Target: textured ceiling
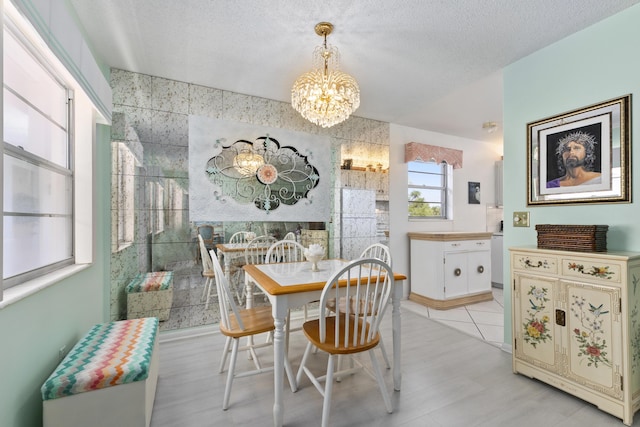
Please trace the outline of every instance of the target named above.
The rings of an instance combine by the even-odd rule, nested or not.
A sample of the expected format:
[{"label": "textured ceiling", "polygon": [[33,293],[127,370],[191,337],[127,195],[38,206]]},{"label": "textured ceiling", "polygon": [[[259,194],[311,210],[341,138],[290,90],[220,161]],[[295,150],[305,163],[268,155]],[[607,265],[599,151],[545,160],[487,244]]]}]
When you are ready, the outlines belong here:
[{"label": "textured ceiling", "polygon": [[315,24],[321,21],[330,21],[336,27],[327,41],[340,49],[341,69],[357,78],[361,91],[361,105],[354,115],[480,140],[493,141],[502,140],[501,130],[492,134],[481,131],[482,122],[490,121],[502,122],[502,69],[512,62],[635,4],[640,0],[328,0],[322,1],[294,0],[70,0],[96,54],[108,66],[276,100],[290,102],[290,88],[296,78],[311,67],[311,52],[323,40],[313,32]]}]

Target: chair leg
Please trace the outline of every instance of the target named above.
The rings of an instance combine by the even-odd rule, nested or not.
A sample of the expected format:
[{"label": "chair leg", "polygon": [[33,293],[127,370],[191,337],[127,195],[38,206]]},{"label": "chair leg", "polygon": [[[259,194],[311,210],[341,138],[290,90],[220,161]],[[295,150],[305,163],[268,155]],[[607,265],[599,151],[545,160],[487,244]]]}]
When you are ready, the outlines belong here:
[{"label": "chair leg", "polygon": [[329,427],[329,418],[331,406],[331,399],[333,383],[334,363],[334,355],[329,355],[327,366],[327,370],[325,383],[324,396],[322,418],[322,427]]},{"label": "chair leg", "polygon": [[206,301],[205,306],[205,310],[207,310],[209,306],[213,285],[213,278],[208,278],[206,283],[205,288],[207,291]]},{"label": "chair leg", "polygon": [[209,278],[207,278],[205,282],[205,284],[201,298],[201,301],[205,299],[205,296],[207,293],[209,285]]},{"label": "chair leg", "polygon": [[297,390],[297,385],[296,376],[294,376],[292,367],[287,353],[285,353],[284,366],[288,381],[290,385],[291,391],[295,393]]},{"label": "chair leg", "polygon": [[308,342],[304,353],[297,373],[296,378],[296,384],[300,384],[300,381],[302,377],[302,373],[304,372],[307,359],[310,353],[312,346],[311,342]]},{"label": "chair leg", "polygon": [[225,363],[226,365],[226,360],[228,356],[230,344],[232,339],[231,337],[226,337],[226,339],[222,355],[219,371],[220,374],[224,371]]},{"label": "chair leg", "polygon": [[[343,355],[338,354],[337,357],[337,366],[336,370],[339,372],[342,370],[343,359]],[[339,373],[338,375],[336,375],[336,382],[340,383],[342,379],[342,377]]]},{"label": "chair leg", "polygon": [[368,351],[378,384],[380,390],[388,413],[392,413],[393,410],[391,402],[381,370],[376,357],[373,351],[374,349]]},{"label": "chair leg", "polygon": [[237,339],[233,339],[232,347],[232,351],[229,368],[227,375],[227,379],[226,383],[224,396],[223,401],[223,410],[228,409],[229,401],[233,380],[235,373],[235,367],[236,363],[239,344],[239,339],[235,338]]},{"label": "chair leg", "polygon": [[383,342],[381,338],[380,342],[379,347],[380,345],[381,352],[386,365],[386,369],[390,369],[391,367],[389,359]]}]

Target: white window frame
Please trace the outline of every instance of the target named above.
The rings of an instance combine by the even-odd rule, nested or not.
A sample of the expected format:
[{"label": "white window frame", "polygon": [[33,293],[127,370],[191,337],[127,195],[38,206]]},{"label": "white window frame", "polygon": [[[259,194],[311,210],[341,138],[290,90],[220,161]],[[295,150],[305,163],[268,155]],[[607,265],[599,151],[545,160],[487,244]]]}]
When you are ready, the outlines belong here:
[{"label": "white window frame", "polygon": [[[414,163],[429,163],[416,160],[408,162],[407,167],[408,189],[407,196],[412,189],[423,190],[435,190],[440,192],[441,196],[441,211],[439,216],[413,216],[409,212],[408,219],[412,221],[417,220],[448,220],[452,219],[452,205],[451,201],[453,200],[453,178],[452,167],[445,162],[439,164],[443,179],[442,180],[442,186],[432,186],[411,184],[409,176],[417,171],[411,168]],[[407,198],[407,204],[411,203]]]},{"label": "white window frame", "polygon": [[116,205],[113,211],[117,218],[112,222],[116,252],[122,250],[132,245],[135,237],[135,181],[136,161],[135,156],[131,150],[125,142],[114,142],[116,149],[111,151],[116,154],[113,160],[115,164],[114,167],[112,197],[116,201]]},{"label": "white window frame", "polygon": [[[73,253],[75,257],[73,264],[58,269],[6,289],[0,281],[0,309],[5,307],[77,273],[93,264],[95,235],[94,224],[94,169],[95,165],[94,152],[96,123],[100,120],[95,106],[79,84],[53,53],[31,24],[20,14],[10,2],[6,1],[3,4],[3,27],[9,23],[34,47],[48,65],[75,94],[72,115],[74,117],[69,130],[75,142],[73,146],[71,163],[74,167],[73,220]],[[2,169],[0,170],[0,188],[4,188]]]}]

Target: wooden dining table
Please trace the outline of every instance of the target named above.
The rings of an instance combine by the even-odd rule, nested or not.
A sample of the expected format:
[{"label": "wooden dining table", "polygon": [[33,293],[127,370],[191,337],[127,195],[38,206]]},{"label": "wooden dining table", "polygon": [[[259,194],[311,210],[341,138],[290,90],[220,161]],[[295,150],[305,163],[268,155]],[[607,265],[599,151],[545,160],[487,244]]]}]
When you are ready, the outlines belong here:
[{"label": "wooden dining table", "polygon": [[[272,314],[275,324],[274,339],[274,393],[273,424],[278,427],[283,425],[284,415],[283,395],[284,389],[284,362],[286,355],[285,330],[285,322],[289,309],[301,306],[309,302],[319,300],[322,291],[327,281],[336,272],[346,265],[349,261],[338,259],[321,260],[318,264],[319,271],[311,271],[311,262],[305,261],[299,262],[249,265],[244,265],[245,275],[246,296],[253,295],[252,286],[257,286],[266,294],[272,306]],[[400,302],[402,295],[402,283],[407,277],[402,274],[394,273],[395,285],[392,294],[393,375],[394,389],[400,391],[401,383],[401,335]],[[252,307],[252,299],[248,297],[246,303],[248,308]],[[292,384],[293,391],[297,390],[297,384]]]}]

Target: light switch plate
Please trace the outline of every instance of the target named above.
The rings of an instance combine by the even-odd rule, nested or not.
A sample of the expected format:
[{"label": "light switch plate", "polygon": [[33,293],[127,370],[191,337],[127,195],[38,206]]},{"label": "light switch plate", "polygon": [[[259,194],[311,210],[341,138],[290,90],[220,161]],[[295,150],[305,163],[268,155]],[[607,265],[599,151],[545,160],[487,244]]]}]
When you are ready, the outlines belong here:
[{"label": "light switch plate", "polygon": [[516,227],[529,227],[529,212],[524,211],[526,212],[514,212],[513,215],[513,226]]}]

